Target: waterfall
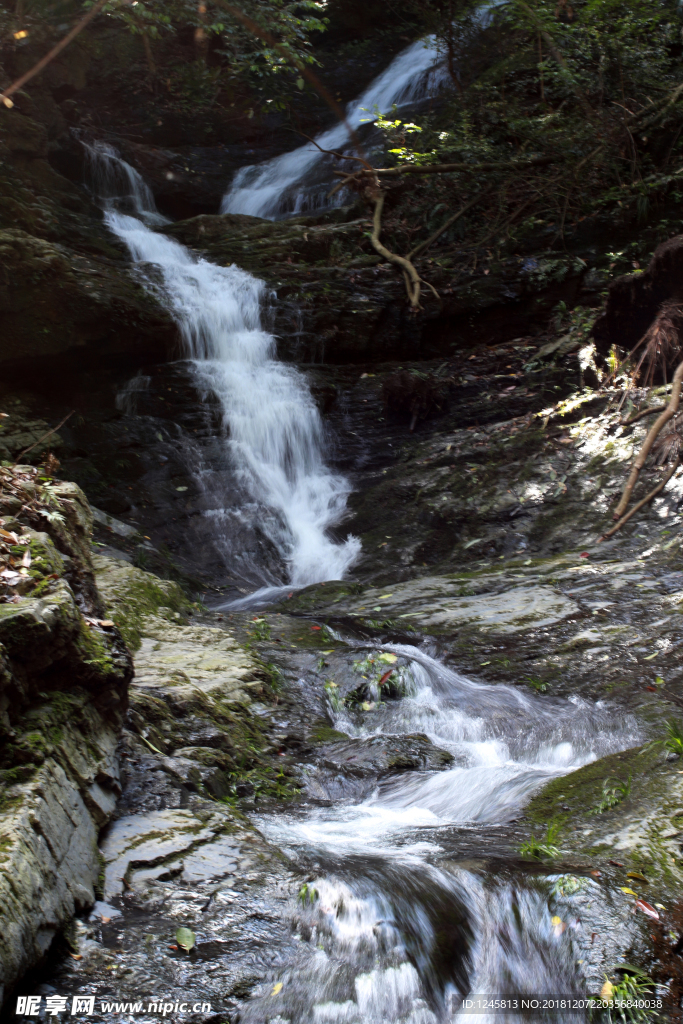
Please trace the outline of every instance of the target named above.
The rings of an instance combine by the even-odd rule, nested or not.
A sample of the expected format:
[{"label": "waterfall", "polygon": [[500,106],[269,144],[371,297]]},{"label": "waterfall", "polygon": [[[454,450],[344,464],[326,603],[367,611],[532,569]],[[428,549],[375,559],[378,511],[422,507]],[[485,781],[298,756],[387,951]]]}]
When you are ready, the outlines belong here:
[{"label": "waterfall", "polygon": [[[236,173],[229,191],[224,197],[220,212],[246,214],[273,219],[283,216],[319,209],[327,205],[326,197],[332,177],[333,158],[323,155],[320,150],[342,150],[349,143],[345,124],[338,124],[317,137],[316,141],[320,149],[310,143],[260,164],[242,167]],[[365,121],[372,120],[375,107],[384,113],[395,105],[406,105],[434,95],[447,75],[441,63],[435,39],[430,37],[414,43],[398,55],[384,72],[378,76],[358,99],[347,105],[346,120],[354,128]],[[337,192],[338,201],[344,198]]]},{"label": "waterfall", "polygon": [[353,537],[336,544],[326,532],[343,517],[350,487],[346,479],[329,471],[323,460],[323,424],[303,374],[275,359],[275,338],[261,326],[261,308],[266,296],[264,283],[236,266],[221,267],[193,255],[184,246],[153,228],[168,222],[157,212],[151,192],[139,174],[106,143],[87,145],[95,190],[104,209],[106,224],[125,243],[137,265],[153,264],[161,275],[161,284],[147,276],[148,285],[166,304],[179,327],[187,357],[192,360],[203,387],[211,389],[220,402],[229,451],[242,485],[257,505],[256,516],[289,567],[289,583],[299,586],[341,577],[359,554],[360,542]]}]

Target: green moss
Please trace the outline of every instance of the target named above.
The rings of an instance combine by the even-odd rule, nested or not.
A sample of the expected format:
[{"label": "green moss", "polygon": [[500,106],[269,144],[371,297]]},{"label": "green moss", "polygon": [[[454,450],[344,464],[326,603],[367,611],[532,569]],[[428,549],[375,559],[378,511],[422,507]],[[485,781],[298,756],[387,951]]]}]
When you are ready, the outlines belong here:
[{"label": "green moss", "polygon": [[81,619],[79,634],[75,642],[75,646],[81,661],[102,676],[119,675],[120,669],[114,662],[107,644],[102,634],[96,630],[89,627],[85,621]]},{"label": "green moss", "polygon": [[311,732],[310,737],[313,743],[322,745],[328,743],[337,742],[350,739],[348,735],[333,728],[325,724],[317,727]]},{"label": "green moss", "polygon": [[169,610],[165,613],[186,613],[192,609],[192,605],[178,584],[157,577],[138,568],[100,556],[94,556],[93,561],[96,573],[98,586],[107,604],[108,613],[119,628],[129,648],[134,651],[140,648],[144,618]]},{"label": "green moss", "polygon": [[[637,747],[617,754],[613,754],[591,763],[566,776],[551,781],[533,798],[526,810],[526,816],[534,825],[547,824],[559,817],[570,817],[573,828],[578,820],[585,820],[594,826],[590,813],[600,802],[603,792],[603,784],[607,778],[616,778],[626,783],[630,774],[642,784],[644,776],[650,774],[661,759],[661,753],[651,748]],[[616,809],[610,815],[618,815],[620,810]]]}]

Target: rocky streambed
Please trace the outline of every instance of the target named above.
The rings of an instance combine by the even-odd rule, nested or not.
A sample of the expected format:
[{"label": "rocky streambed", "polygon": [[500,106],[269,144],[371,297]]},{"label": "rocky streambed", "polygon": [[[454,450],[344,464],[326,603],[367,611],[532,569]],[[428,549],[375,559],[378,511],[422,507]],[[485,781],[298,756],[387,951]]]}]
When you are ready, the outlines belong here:
[{"label": "rocky streambed", "polygon": [[[642,429],[617,426],[616,398],[586,394],[535,417],[524,415],[477,426],[458,426],[462,403],[411,433],[401,413],[378,422],[379,388],[395,366],[336,378],[365,397],[331,412],[330,424],[358,435],[352,508],[364,551],[353,581],[318,584],[254,607],[214,609],[190,602],[180,586],[132,563],[163,556],[136,526],[97,511],[92,545],[89,504],[74,485],[57,485],[53,499],[68,516],[39,531],[6,484],[2,528],[32,553],[30,577],[0,615],[5,664],[6,763],[3,767],[2,874],[13,919],[3,933],[3,962],[11,1015],[18,995],[95,997],[95,1010],[83,1019],[183,1018],[180,1006],[202,1021],[431,1021],[449,1019],[467,993],[596,994],[625,962],[650,974],[672,1020],[679,1000],[682,763],[664,745],[667,720],[681,718],[680,613],[683,602],[677,489],[669,490],[621,538],[598,545],[609,502]],[[367,404],[384,441],[378,444],[358,413]],[[23,485],[46,501],[34,469],[27,468]]]}]

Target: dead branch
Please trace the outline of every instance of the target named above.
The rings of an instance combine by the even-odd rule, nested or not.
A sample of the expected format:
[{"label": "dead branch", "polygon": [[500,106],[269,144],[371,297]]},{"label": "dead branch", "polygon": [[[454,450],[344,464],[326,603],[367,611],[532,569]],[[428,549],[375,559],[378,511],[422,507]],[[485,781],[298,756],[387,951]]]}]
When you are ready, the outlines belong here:
[{"label": "dead branch", "polygon": [[391,263],[400,267],[404,273],[404,279],[411,309],[416,311],[420,309],[420,286],[421,280],[414,266],[410,260],[392,253],[380,242],[379,238],[381,231],[381,218],[386,194],[381,189],[376,189],[372,197],[374,207],[373,226],[371,237],[371,242],[376,251]]},{"label": "dead branch", "polygon": [[659,484],[654,488],[641,500],[608,531],[598,540],[600,542],[608,539],[624,526],[637,512],[654,498],[657,494],[661,492],[677,470],[681,463],[679,458],[677,458],[670,469],[666,472]]},{"label": "dead branch", "polygon": [[424,251],[444,233],[454,223],[482,199],[484,194],[482,192],[466,204],[450,217],[426,240],[415,247],[407,254],[407,258],[411,260]]},{"label": "dead branch", "polygon": [[[46,67],[100,12],[109,0],[98,0],[91,10],[42,58],[32,68],[17,79],[0,94],[0,100],[8,109],[14,106],[10,96],[19,90],[27,82]],[[130,3],[132,0],[123,0],[124,3]]]},{"label": "dead branch", "polygon": [[548,165],[562,160],[559,156],[534,158],[526,161],[490,162],[478,164],[465,163],[429,164],[422,165],[406,164],[390,168],[371,168],[367,170],[359,170],[355,172],[335,171],[336,175],[351,179],[359,179],[368,173],[384,177],[401,177],[405,175],[443,173],[454,173],[463,171],[472,172],[487,170],[523,170]]},{"label": "dead branch", "polygon": [[22,451],[18,454],[13,464],[13,465],[17,465],[22,456],[23,456],[32,450],[62,427],[67,420],[74,414],[75,410],[73,410],[63,418],[58,425],[51,429],[33,444]]},{"label": "dead branch", "polygon": [[668,407],[665,405],[656,405],[642,410],[623,420],[619,421],[619,425],[622,426],[631,425],[639,420],[652,414],[664,411]]},{"label": "dead branch", "polygon": [[338,159],[343,160],[350,160],[362,163],[367,170],[372,171],[373,169],[369,163],[362,157],[352,155],[348,155],[335,151],[324,149],[320,146],[316,140],[305,133],[297,130],[296,134],[300,135],[316,146],[319,151],[324,154],[333,156]]},{"label": "dead branch", "polygon": [[614,513],[613,518],[618,521],[625,511],[638,478],[653,445],[662,428],[675,414],[678,410],[680,400],[681,384],[683,380],[683,360],[677,367],[673,377],[671,398],[665,409],[659,416],[648,433],[632,468],[630,475],[623,492],[622,497]]}]

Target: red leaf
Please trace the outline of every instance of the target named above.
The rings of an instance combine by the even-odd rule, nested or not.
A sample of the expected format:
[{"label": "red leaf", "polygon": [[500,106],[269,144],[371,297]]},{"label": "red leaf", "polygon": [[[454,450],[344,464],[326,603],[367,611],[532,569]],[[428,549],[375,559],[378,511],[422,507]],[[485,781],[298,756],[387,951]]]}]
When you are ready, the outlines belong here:
[{"label": "red leaf", "polygon": [[610,859],[609,862],[611,865],[616,866],[621,868],[624,866],[622,862],[618,862],[615,860]]},{"label": "red leaf", "polygon": [[589,558],[590,556],[588,552],[582,552],[580,555],[580,557],[585,558]]},{"label": "red leaf", "polygon": [[311,629],[313,631],[317,631],[321,630],[321,627],[319,626],[312,626]]},{"label": "red leaf", "polygon": [[594,877],[601,877],[601,872],[598,870],[593,870],[589,873]]},{"label": "red leaf", "polygon": [[645,901],[639,898],[635,902],[635,906],[639,908],[644,913],[649,917],[655,920],[659,920],[659,914],[655,908]]},{"label": "red leaf", "polygon": [[384,673],[380,679],[378,685],[380,686],[384,684],[393,673],[393,669],[390,669]]},{"label": "red leaf", "polygon": [[646,686],[645,689],[650,692],[657,692],[656,687],[650,686]]}]

